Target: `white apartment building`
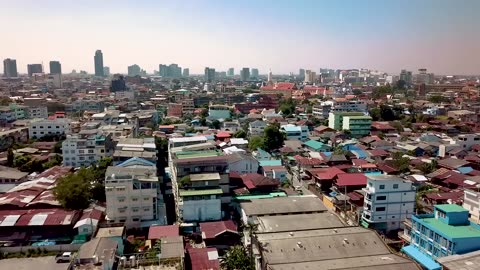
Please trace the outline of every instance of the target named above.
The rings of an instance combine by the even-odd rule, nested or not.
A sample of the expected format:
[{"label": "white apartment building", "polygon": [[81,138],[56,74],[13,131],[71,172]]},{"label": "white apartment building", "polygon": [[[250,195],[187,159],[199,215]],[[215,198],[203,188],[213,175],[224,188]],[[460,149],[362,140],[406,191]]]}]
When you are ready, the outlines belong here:
[{"label": "white apartment building", "polygon": [[470,220],[475,223],[480,224],[480,192],[477,192],[469,189],[465,189],[464,191],[464,195],[463,208],[464,208],[469,211],[470,215]]},{"label": "white apartment building", "polygon": [[154,224],[163,225],[167,223],[166,218],[166,210],[163,198],[160,191],[158,178],[156,175],[156,168],[152,166],[118,167],[111,166],[107,168],[105,179],[106,206],[107,221],[114,224],[121,223],[128,228],[141,227],[148,227]]},{"label": "white apartment building", "polygon": [[457,139],[455,142],[455,144],[459,144],[458,145],[466,150],[470,150],[471,147],[475,144],[480,144],[480,135],[478,134],[460,134],[462,135],[458,135]]},{"label": "white apartment building", "polygon": [[331,112],[366,112],[367,110],[367,105],[364,101],[356,100],[337,99],[332,102]]},{"label": "white apartment building", "polygon": [[26,118],[29,119],[44,119],[48,118],[48,111],[46,106],[40,106],[38,107],[27,107],[26,110]]},{"label": "white apartment building", "polygon": [[70,120],[66,119],[52,119],[54,120],[46,119],[38,119],[40,120],[34,119],[36,120],[31,121],[28,126],[29,130],[29,138],[40,138],[49,135],[64,135],[69,132],[70,124]]},{"label": "white apartment building", "polygon": [[252,136],[262,136],[264,135],[264,131],[267,125],[267,123],[263,121],[257,120],[250,123],[249,124],[249,134]]},{"label": "white apartment building", "polygon": [[88,166],[99,161],[105,157],[113,157],[113,144],[109,136],[100,135],[96,133],[96,129],[90,131],[82,131],[78,134],[72,135],[68,135],[66,139],[62,144],[63,165],[75,167]]},{"label": "white apartment building", "polygon": [[372,176],[367,176],[367,187],[363,189],[365,192],[364,205],[361,222],[361,226],[373,228],[377,230],[387,232],[403,228],[403,221],[411,216],[414,212],[416,196],[416,191],[411,181],[405,180],[396,176],[388,175],[374,175]]}]

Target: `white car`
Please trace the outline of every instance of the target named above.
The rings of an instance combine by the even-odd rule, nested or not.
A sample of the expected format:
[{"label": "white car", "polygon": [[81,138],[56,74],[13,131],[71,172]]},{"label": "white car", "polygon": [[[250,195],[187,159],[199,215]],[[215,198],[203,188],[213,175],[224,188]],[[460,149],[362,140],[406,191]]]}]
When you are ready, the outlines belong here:
[{"label": "white car", "polygon": [[57,255],[56,258],[55,257],[57,263],[68,262],[70,262],[73,257],[72,252],[64,252],[64,253]]}]

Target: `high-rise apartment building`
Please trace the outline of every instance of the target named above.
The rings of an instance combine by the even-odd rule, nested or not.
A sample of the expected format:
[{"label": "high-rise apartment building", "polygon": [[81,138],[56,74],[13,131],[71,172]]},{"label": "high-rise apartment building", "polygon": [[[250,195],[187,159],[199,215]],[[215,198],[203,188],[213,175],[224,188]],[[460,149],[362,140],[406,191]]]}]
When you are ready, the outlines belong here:
[{"label": "high-rise apartment building", "polygon": [[299,69],[299,78],[303,79],[304,77],[305,79],[305,69]]},{"label": "high-rise apartment building", "polygon": [[234,68],[229,68],[227,72],[227,76],[232,77],[235,75],[234,72]]},{"label": "high-rise apartment building", "polygon": [[406,81],[404,82],[409,85],[412,84],[413,80],[412,72],[410,71],[408,71],[404,69],[402,69],[400,75],[400,80]]},{"label": "high-rise apartment building", "polygon": [[257,79],[258,79],[259,75],[259,70],[256,68],[252,68],[251,71],[251,77]]},{"label": "high-rise apartment building", "polygon": [[43,73],[43,69],[42,64],[28,64],[27,66],[27,70],[28,74],[30,77],[34,74],[39,73]]},{"label": "high-rise apartment building", "polygon": [[189,68],[184,68],[183,71],[183,77],[189,77]]},{"label": "high-rise apartment building", "polygon": [[8,58],[3,61],[4,71],[4,76],[8,78],[13,77],[18,77],[17,67],[16,62],[16,61],[17,60]]},{"label": "high-rise apartment building", "polygon": [[103,54],[101,50],[97,50],[95,53],[94,59],[95,69],[95,76],[97,76],[101,77],[105,76],[104,71]]},{"label": "high-rise apartment building", "polygon": [[205,81],[209,83],[214,81],[215,79],[215,69],[213,68],[206,67],[205,70],[205,74],[204,72],[205,77]]},{"label": "high-rise apartment building", "polygon": [[104,72],[104,76],[110,76],[110,68],[109,67],[105,67],[103,68]]},{"label": "high-rise apartment building", "polygon": [[305,73],[304,79],[305,83],[315,83],[317,79],[316,76],[316,72],[315,72],[311,70],[306,70]]},{"label": "high-rise apartment building", "polygon": [[135,64],[134,65],[128,66],[128,76],[134,76],[141,75],[141,70],[140,66],[139,66]]},{"label": "high-rise apartment building", "polygon": [[49,65],[50,69],[50,74],[62,74],[61,65],[62,64],[58,61],[50,61]]},{"label": "high-rise apartment building", "polygon": [[250,69],[246,67],[242,68],[242,69],[240,73],[241,79],[243,81],[248,81],[250,78]]},{"label": "high-rise apartment building", "polygon": [[171,64],[167,66],[167,65],[160,64],[159,67],[159,75],[163,77],[178,78],[180,78],[182,75],[182,68],[180,67],[176,64]]}]

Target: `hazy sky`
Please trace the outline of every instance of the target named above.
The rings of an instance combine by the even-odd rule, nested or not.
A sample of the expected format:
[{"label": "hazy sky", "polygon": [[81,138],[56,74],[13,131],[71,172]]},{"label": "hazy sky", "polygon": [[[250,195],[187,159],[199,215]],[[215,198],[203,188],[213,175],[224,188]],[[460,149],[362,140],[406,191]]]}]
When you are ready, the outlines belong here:
[{"label": "hazy sky", "polygon": [[297,74],[299,68],[313,69],[318,71],[319,67],[342,68],[368,68],[398,73],[401,68],[413,70],[424,67],[438,74],[480,74],[480,4],[479,0],[308,0],[226,0],[220,1],[186,0],[166,1],[156,0],[116,1],[100,0],[0,0],[0,23],[1,27],[0,58],[16,58],[19,71],[26,72],[27,63],[44,63],[47,68],[49,60],[60,60],[65,74],[73,69],[93,72],[94,67],[93,58],[95,50],[100,49],[104,52],[104,65],[110,67],[112,72],[126,73],[128,65],[137,64],[148,71],[158,70],[158,64],[176,63],[183,67],[190,67],[190,73],[203,73],[204,66],[215,67],[218,71],[234,67],[237,74],[241,67],[258,67],[261,73],[266,73],[270,67],[274,74],[293,72]]}]

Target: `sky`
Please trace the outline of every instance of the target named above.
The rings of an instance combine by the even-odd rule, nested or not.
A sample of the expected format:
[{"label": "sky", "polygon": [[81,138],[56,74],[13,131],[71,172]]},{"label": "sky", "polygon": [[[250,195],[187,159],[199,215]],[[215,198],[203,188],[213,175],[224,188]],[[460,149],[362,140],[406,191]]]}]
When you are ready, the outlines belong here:
[{"label": "sky", "polygon": [[365,68],[398,74],[402,68],[415,71],[419,68],[425,68],[436,74],[480,74],[480,1],[476,0],[247,0],[174,0],[170,1],[154,0],[0,0],[0,59],[9,58],[16,59],[19,72],[26,72],[27,63],[44,63],[45,68],[51,60],[61,61],[63,73],[69,73],[72,69],[94,72],[93,56],[97,49],[103,50],[104,65],[110,67],[112,73],[126,73],[129,65],[137,64],[150,73],[158,69],[159,64],[177,63],[180,67],[189,67],[191,74],[202,74],[205,67],[213,67],[220,72],[234,66],[236,74],[243,67],[258,68],[261,74],[266,74],[270,69],[275,74],[298,73],[299,68],[309,69],[330,68],[338,69]]}]

